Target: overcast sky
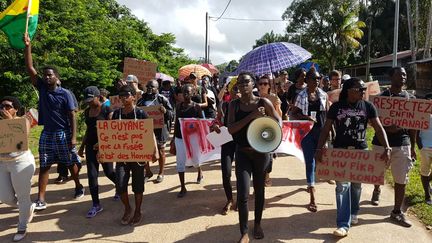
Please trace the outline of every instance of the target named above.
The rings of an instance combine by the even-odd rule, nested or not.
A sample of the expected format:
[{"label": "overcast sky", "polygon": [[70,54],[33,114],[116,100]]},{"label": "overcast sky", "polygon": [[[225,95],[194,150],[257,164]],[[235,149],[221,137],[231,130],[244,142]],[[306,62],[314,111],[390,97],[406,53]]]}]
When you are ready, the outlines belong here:
[{"label": "overcast sky", "polygon": [[[229,0],[117,0],[120,4],[124,4],[130,9],[134,15],[148,23],[154,33],[158,34],[170,32],[176,36],[176,46],[183,48],[190,57],[197,59],[204,56],[205,36],[205,15],[207,11],[211,17],[219,17],[225,8]],[[284,33],[286,22],[257,22],[225,20],[221,19],[218,21],[209,21],[210,49],[210,59],[213,64],[220,64],[234,59],[238,60],[243,55],[250,51],[256,40],[266,33],[272,30],[276,33],[280,34]],[[255,19],[281,19],[283,13],[293,0],[232,0],[223,17]]]}]

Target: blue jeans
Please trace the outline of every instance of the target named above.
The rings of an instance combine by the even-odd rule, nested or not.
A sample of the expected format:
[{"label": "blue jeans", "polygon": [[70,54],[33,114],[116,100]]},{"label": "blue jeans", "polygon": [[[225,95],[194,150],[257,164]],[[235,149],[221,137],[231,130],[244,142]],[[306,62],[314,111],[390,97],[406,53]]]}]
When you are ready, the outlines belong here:
[{"label": "blue jeans", "polygon": [[306,169],[306,173],[307,185],[310,186],[314,186],[315,182],[315,165],[316,165],[314,156],[316,149],[320,133],[320,129],[316,127],[315,127],[302,139],[301,144],[305,161]]},{"label": "blue jeans", "polygon": [[357,215],[359,210],[359,205],[361,193],[361,183],[347,182],[340,182],[336,181],[336,192],[337,214],[337,228],[345,228],[347,231],[350,227],[351,223],[351,215]]}]

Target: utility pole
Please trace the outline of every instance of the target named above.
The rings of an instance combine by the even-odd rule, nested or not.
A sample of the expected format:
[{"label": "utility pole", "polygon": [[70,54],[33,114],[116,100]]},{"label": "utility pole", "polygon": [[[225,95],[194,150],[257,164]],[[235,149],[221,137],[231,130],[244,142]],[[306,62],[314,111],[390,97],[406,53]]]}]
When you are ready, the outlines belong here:
[{"label": "utility pole", "polygon": [[209,19],[208,12],[206,12],[205,21],[206,25],[205,32],[206,30],[205,37],[205,63],[208,63],[209,58],[208,54],[209,50],[208,39],[208,21]]},{"label": "utility pole", "polygon": [[371,81],[373,80],[369,80],[370,72],[370,60],[371,38],[371,34],[373,18],[372,15],[369,15],[368,17],[369,23],[368,34],[367,51],[367,57],[366,74],[366,83],[367,81]]},{"label": "utility pole", "polygon": [[400,0],[396,0],[395,11],[395,17],[394,21],[395,21],[394,27],[394,31],[393,50],[393,57],[392,66],[395,67],[397,66],[397,60],[398,42],[398,38],[399,20],[399,12]]}]

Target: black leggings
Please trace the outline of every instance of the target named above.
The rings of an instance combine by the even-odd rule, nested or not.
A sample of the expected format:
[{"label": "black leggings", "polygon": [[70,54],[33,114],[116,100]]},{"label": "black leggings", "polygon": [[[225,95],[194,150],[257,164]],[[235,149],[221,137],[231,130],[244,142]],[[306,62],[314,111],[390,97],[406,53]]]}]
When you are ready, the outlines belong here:
[{"label": "black leggings", "polygon": [[[93,149],[93,145],[87,145],[85,149],[86,153],[86,162],[88,179],[89,187],[92,199],[93,205],[100,204],[98,188],[99,161],[98,163],[96,156],[97,152]],[[116,176],[115,172],[113,168],[113,163],[102,163],[102,167],[105,175],[108,178],[116,185]]]},{"label": "black leggings", "polygon": [[117,193],[121,194],[128,191],[127,189],[129,178],[132,171],[132,191],[136,194],[144,192],[144,164],[140,164],[136,162],[128,162],[124,163],[120,162],[116,164],[116,175],[117,181],[116,185]]},{"label": "black leggings", "polygon": [[250,149],[245,150],[241,148],[237,148],[235,153],[236,161],[237,192],[237,201],[240,225],[240,231],[242,235],[248,233],[248,201],[250,186],[251,174],[253,177],[253,183],[255,195],[255,223],[259,224],[261,221],[265,195],[264,194],[264,182],[266,169],[269,163],[270,157],[268,153],[263,154]]},{"label": "black leggings", "polygon": [[221,163],[222,177],[224,190],[228,201],[233,199],[231,182],[232,162],[233,162],[236,145],[233,141],[231,141],[221,146]]}]

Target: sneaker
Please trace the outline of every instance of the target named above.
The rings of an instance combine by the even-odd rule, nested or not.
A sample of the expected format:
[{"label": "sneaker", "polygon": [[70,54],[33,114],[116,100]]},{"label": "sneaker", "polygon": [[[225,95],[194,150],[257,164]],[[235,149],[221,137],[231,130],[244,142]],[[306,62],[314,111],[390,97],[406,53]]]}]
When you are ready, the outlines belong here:
[{"label": "sneaker", "polygon": [[97,206],[93,206],[88,212],[86,216],[88,218],[92,218],[96,216],[97,214],[98,213],[104,210],[103,209],[100,205],[95,205]]},{"label": "sneaker", "polygon": [[58,184],[65,184],[67,182],[68,178],[68,177],[59,176],[55,179],[55,183]]},{"label": "sneaker", "polygon": [[351,225],[357,225],[359,221],[358,218],[358,216],[356,215],[351,215]]},{"label": "sneaker", "polygon": [[13,240],[14,242],[21,241],[24,237],[25,239],[26,233],[26,231],[19,231],[13,236]]},{"label": "sneaker", "polygon": [[116,193],[115,194],[113,198],[114,201],[119,201],[120,199],[120,195]]},{"label": "sneaker", "polygon": [[161,183],[164,179],[164,175],[158,175],[156,181],[156,183]]},{"label": "sneaker", "polygon": [[47,206],[46,202],[44,202],[38,199],[39,200],[37,200],[34,202],[35,206],[35,210],[38,211],[43,210],[47,208]]},{"label": "sneaker", "polygon": [[406,218],[405,214],[401,213],[403,212],[398,213],[394,213],[392,210],[390,217],[391,220],[400,225],[404,227],[411,227],[412,225],[412,223],[407,219]]},{"label": "sneaker", "polygon": [[34,216],[34,212],[36,207],[36,203],[32,203],[30,207],[30,211],[28,221],[29,224],[31,222]]},{"label": "sneaker", "polygon": [[333,232],[333,235],[340,237],[344,237],[348,235],[348,230],[342,227],[337,229]]},{"label": "sneaker", "polygon": [[432,205],[432,201],[430,197],[429,199],[425,199],[425,203],[429,205]]},{"label": "sneaker", "polygon": [[379,205],[379,199],[381,191],[380,190],[378,191],[374,190],[372,195],[371,202],[372,205],[377,206]]},{"label": "sneaker", "polygon": [[84,195],[85,190],[83,186],[81,184],[81,187],[75,188],[75,193],[74,197],[75,199],[79,199],[85,196]]}]

